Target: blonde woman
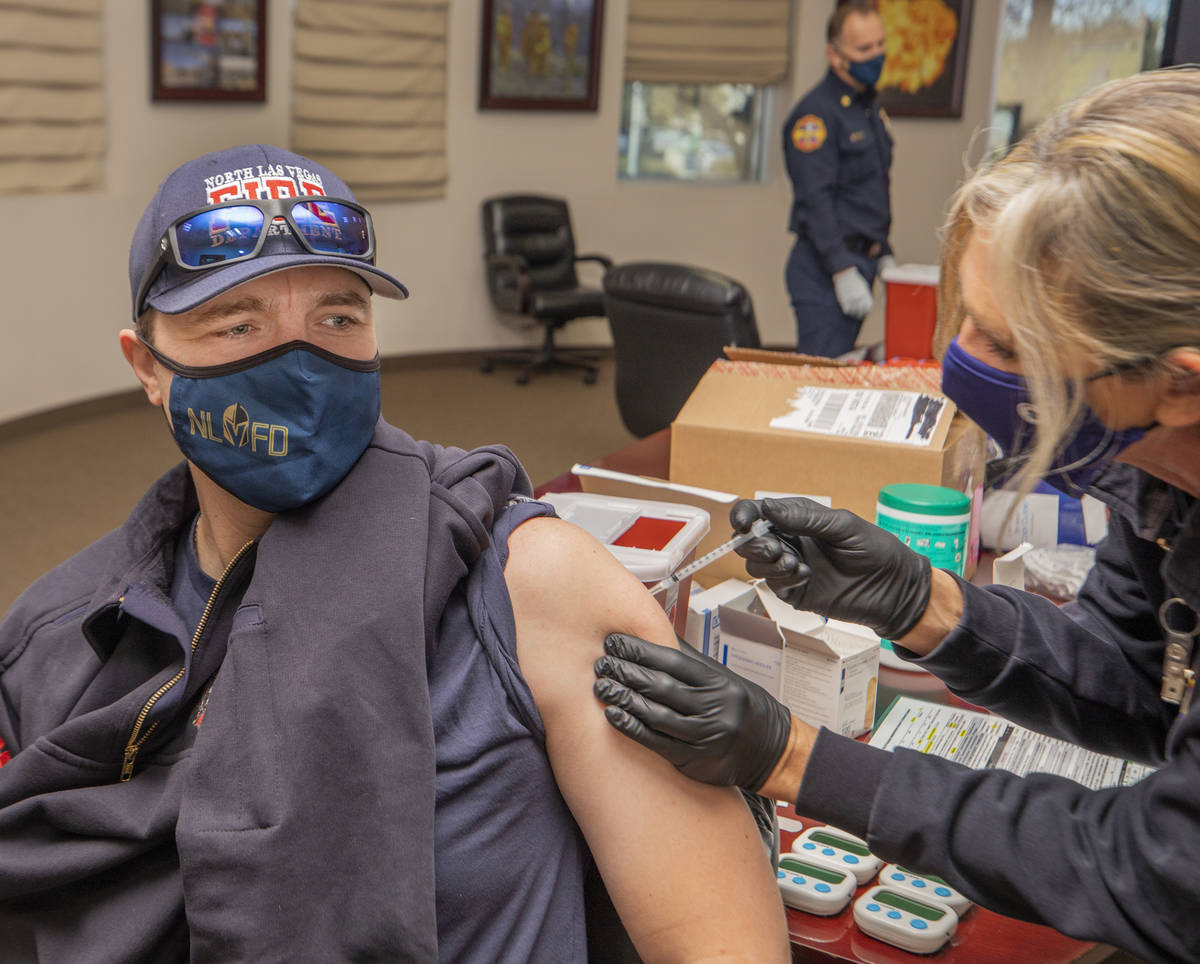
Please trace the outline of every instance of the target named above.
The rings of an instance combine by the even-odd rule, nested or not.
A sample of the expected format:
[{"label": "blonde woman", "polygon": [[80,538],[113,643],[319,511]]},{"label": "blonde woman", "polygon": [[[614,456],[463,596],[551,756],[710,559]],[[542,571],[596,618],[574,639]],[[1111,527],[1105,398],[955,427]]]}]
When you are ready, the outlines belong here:
[{"label": "blonde woman", "polygon": [[997,164],[970,177],[954,198],[942,252],[943,390],[1007,450],[1019,490],[1043,477],[1070,493],[1091,492],[1110,507],[1110,531],[1077,600],[1062,607],[1016,589],[971,586],[910,552],[891,536],[852,515],[803,500],[739,502],[731,518],[740,531],[761,515],[774,523],[774,534],[746,544],[747,569],[796,607],[866,624],[897,643],[897,653],[938,675],[961,697],[1045,733],[1157,767],[1134,786],[1094,791],[1063,777],[971,769],[911,751],[884,752],[800,722],[759,689],[719,667],[627,637],[609,637],[596,686],[613,726],[659,752],[693,777],[795,800],[799,811],[865,837],[877,855],[944,878],[982,906],[1126,949],[1150,961],[1200,961],[1200,703],[1192,705],[1195,661],[1191,643],[1200,617],[1200,72],[1194,67],[1151,72],[1109,84],[1062,110]]}]

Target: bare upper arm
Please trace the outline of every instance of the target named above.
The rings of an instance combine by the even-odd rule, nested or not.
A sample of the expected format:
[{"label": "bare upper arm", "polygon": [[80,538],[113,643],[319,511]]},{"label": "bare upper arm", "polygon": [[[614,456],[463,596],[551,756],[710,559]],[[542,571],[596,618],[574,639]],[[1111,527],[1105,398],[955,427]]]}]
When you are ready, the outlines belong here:
[{"label": "bare upper arm", "polygon": [[[548,755],[560,789],[585,836],[621,918],[644,960],[712,959],[787,960],[786,922],[768,857],[752,819],[736,790],[706,786],[687,779],[664,759],[619,734],[605,720],[601,703],[592,694],[592,664],[602,653],[603,636],[612,631],[630,632],[664,645],[675,645],[675,635],[665,614],[640,583],[606,549],[578,527],[555,519],[532,519],[509,537],[510,554],[505,574],[516,620],[518,660],[545,723]],[[722,899],[713,901],[714,886]]]}]

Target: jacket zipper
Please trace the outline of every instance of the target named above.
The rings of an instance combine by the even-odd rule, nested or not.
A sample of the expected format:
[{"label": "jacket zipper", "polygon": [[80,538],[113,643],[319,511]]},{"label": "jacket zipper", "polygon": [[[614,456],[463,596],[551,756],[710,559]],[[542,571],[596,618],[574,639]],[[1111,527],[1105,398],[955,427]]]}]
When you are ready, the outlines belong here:
[{"label": "jacket zipper", "polygon": [[[141,730],[147,717],[154,706],[167,692],[183,678],[185,670],[182,666],[179,671],[150,697],[137,716],[124,752],[124,757],[120,775],[120,782],[128,782],[132,777],[136,758],[139,750],[153,734],[159,725],[157,720],[142,734]],[[236,564],[254,543],[252,539],[243,545],[227,565],[215,584],[202,614],[191,642],[191,650],[194,655],[218,596],[228,575]]]}]

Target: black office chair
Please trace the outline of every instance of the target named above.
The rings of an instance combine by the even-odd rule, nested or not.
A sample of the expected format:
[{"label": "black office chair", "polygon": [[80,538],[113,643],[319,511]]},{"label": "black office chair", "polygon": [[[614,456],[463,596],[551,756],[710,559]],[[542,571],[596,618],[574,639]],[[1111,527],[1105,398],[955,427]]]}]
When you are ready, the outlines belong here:
[{"label": "black office chair", "polygon": [[605,306],[615,350],[615,389],[620,415],[628,431],[642,438],[668,426],[711,363],[722,355],[723,346],[761,347],[751,297],[742,284],[715,272],[684,265],[646,262],[617,265],[606,273],[603,281]]},{"label": "black office chair", "polygon": [[561,368],[583,370],[585,384],[595,384],[597,373],[595,357],[555,346],[554,333],[572,319],[604,316],[603,294],[599,289],[580,286],[574,266],[581,261],[597,261],[607,269],[613,261],[600,254],[577,255],[567,204],[560,198],[522,194],[496,197],[483,201],[482,210],[487,288],[494,304],[502,311],[529,316],[545,328],[541,348],[494,352],[485,357],[482,371],[491,372],[497,363],[515,363],[522,366],[516,378],[517,384],[526,385],[533,374]]}]

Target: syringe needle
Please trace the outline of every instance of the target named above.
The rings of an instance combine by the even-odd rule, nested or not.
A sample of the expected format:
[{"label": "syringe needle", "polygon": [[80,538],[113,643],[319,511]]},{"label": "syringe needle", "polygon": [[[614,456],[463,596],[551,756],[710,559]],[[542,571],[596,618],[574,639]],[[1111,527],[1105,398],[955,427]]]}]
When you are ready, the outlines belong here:
[{"label": "syringe needle", "polygon": [[756,537],[764,535],[771,530],[770,523],[763,519],[757,519],[747,532],[738,534],[694,561],[666,577],[649,590],[652,596],[658,595],[732,550]]}]

